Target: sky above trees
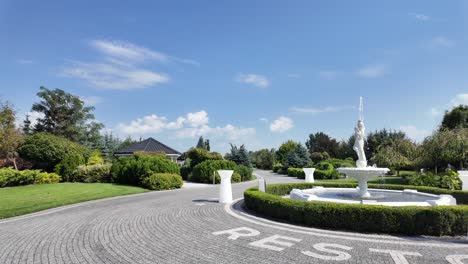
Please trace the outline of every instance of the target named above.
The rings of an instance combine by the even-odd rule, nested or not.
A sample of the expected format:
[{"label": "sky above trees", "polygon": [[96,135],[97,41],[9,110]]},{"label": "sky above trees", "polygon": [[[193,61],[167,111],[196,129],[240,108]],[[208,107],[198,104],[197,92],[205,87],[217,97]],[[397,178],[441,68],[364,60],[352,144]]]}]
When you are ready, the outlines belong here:
[{"label": "sky above trees", "polygon": [[[151,136],[183,152],[195,144],[200,135],[209,138],[212,150],[226,152],[230,147],[229,143],[246,146],[249,150],[276,147],[288,139],[304,142],[310,133],[322,131],[338,139],[347,138],[352,134],[358,114],[359,96],[363,96],[367,132],[382,128],[403,130],[413,139],[420,140],[431,133],[441,121],[444,111],[458,104],[468,104],[467,19],[468,3],[461,1],[391,1],[387,2],[365,1],[300,1],[288,2],[262,1],[168,1],[117,2],[113,1],[17,1],[0,1],[0,73],[0,97],[14,104],[20,118],[24,118],[38,98],[36,94],[42,85],[51,89],[59,88],[81,97],[88,106],[94,106],[96,119],[106,125],[106,130],[122,137],[130,135],[135,138]],[[29,118],[38,118],[33,112]]]}]

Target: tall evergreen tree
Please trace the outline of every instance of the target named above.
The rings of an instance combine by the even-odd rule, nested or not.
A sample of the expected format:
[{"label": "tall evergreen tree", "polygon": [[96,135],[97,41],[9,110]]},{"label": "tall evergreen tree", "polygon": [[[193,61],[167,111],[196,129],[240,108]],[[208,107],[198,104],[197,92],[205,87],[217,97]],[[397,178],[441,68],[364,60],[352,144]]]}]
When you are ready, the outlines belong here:
[{"label": "tall evergreen tree", "polygon": [[306,166],[311,160],[310,161],[309,155],[306,148],[300,144],[299,144],[288,154],[287,159],[285,166],[287,168],[291,167],[294,168],[302,168]]},{"label": "tall evergreen tree", "polygon": [[231,146],[231,152],[226,155],[225,158],[234,162],[237,164],[244,165],[250,167],[251,165],[249,154],[244,145],[242,145],[238,148],[236,145],[230,144]]},{"label": "tall evergreen tree", "polygon": [[200,136],[196,146],[196,148],[205,149],[205,142],[203,138],[203,136]]},{"label": "tall evergreen tree", "polygon": [[31,135],[32,133],[31,121],[28,114],[27,116],[26,114],[26,117],[24,121],[23,120],[23,125],[22,130],[25,135]]}]

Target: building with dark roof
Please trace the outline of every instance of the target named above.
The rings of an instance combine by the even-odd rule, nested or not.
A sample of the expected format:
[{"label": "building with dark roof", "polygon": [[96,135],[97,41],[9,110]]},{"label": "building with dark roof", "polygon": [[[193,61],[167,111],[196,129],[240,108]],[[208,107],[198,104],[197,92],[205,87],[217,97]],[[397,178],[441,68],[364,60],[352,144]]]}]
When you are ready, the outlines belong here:
[{"label": "building with dark roof", "polygon": [[181,153],[174,149],[150,137],[146,140],[135,143],[125,148],[119,150],[114,153],[115,156],[127,156],[132,155],[136,152],[151,153],[163,153],[167,155],[172,161],[176,162],[178,157],[181,156]]}]

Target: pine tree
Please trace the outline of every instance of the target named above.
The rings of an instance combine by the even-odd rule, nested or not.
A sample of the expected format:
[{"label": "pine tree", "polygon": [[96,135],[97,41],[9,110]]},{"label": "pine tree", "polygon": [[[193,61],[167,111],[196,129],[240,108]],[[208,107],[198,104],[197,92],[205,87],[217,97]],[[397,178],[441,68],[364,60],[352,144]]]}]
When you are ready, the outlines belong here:
[{"label": "pine tree", "polygon": [[26,117],[24,121],[23,122],[23,126],[22,130],[25,135],[30,135],[32,134],[31,121],[28,114],[27,116],[26,114]]},{"label": "pine tree", "polygon": [[302,168],[306,166],[310,161],[310,159],[307,150],[302,144],[298,144],[294,149],[293,151],[288,154],[286,163],[286,167],[297,168]]},{"label": "pine tree", "polygon": [[200,137],[196,146],[196,148],[206,149],[205,148],[205,143],[203,137],[204,136],[200,136]]}]

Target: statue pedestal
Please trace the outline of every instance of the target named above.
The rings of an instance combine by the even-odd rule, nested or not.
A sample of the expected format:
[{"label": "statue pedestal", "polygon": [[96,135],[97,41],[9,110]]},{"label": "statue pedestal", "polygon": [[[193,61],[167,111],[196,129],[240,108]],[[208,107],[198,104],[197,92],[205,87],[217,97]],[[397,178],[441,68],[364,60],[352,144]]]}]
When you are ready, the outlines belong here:
[{"label": "statue pedestal", "polygon": [[230,203],[233,201],[232,192],[231,177],[234,171],[232,170],[219,170],[217,171],[220,176],[221,180],[219,196],[219,203]]},{"label": "statue pedestal", "polygon": [[460,170],[462,171],[458,171],[459,176],[458,176],[462,182],[462,190],[464,191],[468,191],[468,170]]},{"label": "statue pedestal", "polygon": [[303,170],[305,174],[305,182],[313,183],[314,182],[314,178],[313,173],[314,175],[315,168],[303,168]]}]

